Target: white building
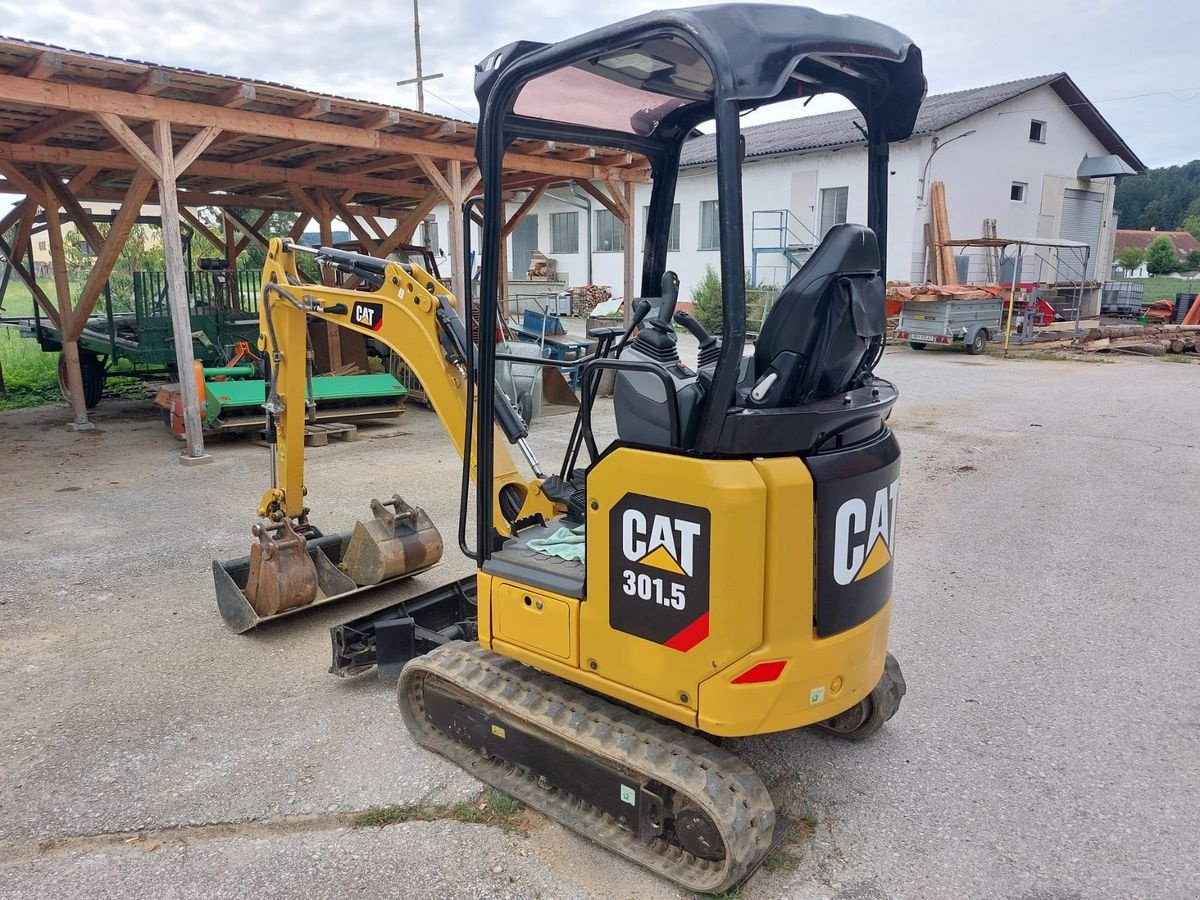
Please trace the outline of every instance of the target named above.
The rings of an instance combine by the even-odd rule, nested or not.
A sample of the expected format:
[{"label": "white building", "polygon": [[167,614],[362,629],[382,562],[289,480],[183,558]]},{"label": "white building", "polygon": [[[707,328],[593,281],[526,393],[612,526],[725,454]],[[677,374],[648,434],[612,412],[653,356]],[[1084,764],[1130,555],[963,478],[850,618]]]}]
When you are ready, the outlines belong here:
[{"label": "white building", "polygon": [[[952,235],[957,238],[981,237],[985,220],[994,220],[1000,237],[1068,239],[1090,245],[1087,280],[1103,279],[1110,270],[1116,217],[1112,208],[1116,176],[1141,173],[1146,167],[1067,76],[1062,73],[927,97],[911,138],[891,147],[887,278],[916,281],[925,279],[930,182],[945,182]],[[858,113],[854,110],[810,116],[745,128],[746,160],[743,171],[744,257],[760,283],[784,283],[824,231],[834,223],[866,220],[866,152]],[[600,205],[560,187],[542,199],[510,237],[509,268],[520,279],[534,248],[553,258],[568,284],[597,283],[611,286],[618,295],[622,284],[621,225]],[[667,264],[681,276],[684,298],[709,265],[717,267],[713,138],[701,137],[686,145],[676,195],[677,223]],[[1026,258],[1021,281],[1078,281],[1078,263],[1060,259],[1057,279],[1051,250],[1048,265]],[[960,259],[960,280],[981,281],[987,276],[982,252]],[[636,233],[640,245],[650,185],[639,186]],[[447,246],[445,208],[435,213],[442,246]],[[788,246],[790,258],[768,248]]]}]

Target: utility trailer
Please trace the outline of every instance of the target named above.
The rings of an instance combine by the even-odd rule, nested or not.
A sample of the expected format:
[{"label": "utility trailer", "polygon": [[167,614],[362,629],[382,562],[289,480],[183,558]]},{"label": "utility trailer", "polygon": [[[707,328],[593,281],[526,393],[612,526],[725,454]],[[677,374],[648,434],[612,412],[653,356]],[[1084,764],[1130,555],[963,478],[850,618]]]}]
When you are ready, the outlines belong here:
[{"label": "utility trailer", "polygon": [[967,299],[919,296],[903,300],[895,340],[907,342],[915,350],[923,350],[928,346],[963,346],[969,354],[976,355],[985,351],[987,341],[1002,334],[1004,300],[991,296]]}]

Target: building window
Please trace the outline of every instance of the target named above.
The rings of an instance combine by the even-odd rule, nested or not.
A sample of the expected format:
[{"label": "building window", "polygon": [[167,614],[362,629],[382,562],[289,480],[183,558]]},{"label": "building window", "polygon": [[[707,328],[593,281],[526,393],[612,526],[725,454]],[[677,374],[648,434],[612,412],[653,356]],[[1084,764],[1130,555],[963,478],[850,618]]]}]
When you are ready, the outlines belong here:
[{"label": "building window", "polygon": [[431,251],[435,255],[439,253],[439,232],[436,217],[431,215],[424,220],[421,224],[420,231],[420,243]]},{"label": "building window", "polygon": [[718,203],[717,199],[700,202],[700,231],[699,250],[718,250],[720,246]]},{"label": "building window", "polygon": [[1015,202],[1024,202],[1026,198],[1027,183],[1013,182],[1010,189],[1010,199]]},{"label": "building window", "polygon": [[[677,203],[673,205],[672,210],[667,249],[673,252],[680,250],[680,204]],[[643,206],[642,211],[642,223],[648,223],[649,215],[649,206]]]},{"label": "building window", "polygon": [[47,251],[47,241],[39,241],[38,246],[40,251]]},{"label": "building window", "polygon": [[822,238],[833,226],[847,222],[848,204],[848,185],[843,187],[823,188],[820,193],[820,234]]},{"label": "building window", "polygon": [[551,253],[562,254],[575,254],[579,252],[578,227],[578,212],[564,212],[550,214],[551,240]]},{"label": "building window", "polygon": [[1038,120],[1031,120],[1029,134],[1029,140],[1032,142],[1045,143],[1046,137],[1046,122]]},{"label": "building window", "polygon": [[594,251],[599,252],[624,252],[624,223],[608,210],[597,210],[595,216]]}]

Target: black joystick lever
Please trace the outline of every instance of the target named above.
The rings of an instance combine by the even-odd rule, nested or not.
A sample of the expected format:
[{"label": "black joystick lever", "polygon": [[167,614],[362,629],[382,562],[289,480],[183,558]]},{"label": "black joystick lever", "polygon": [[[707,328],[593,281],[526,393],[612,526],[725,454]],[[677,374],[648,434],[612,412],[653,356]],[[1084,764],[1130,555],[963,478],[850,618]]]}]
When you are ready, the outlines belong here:
[{"label": "black joystick lever", "polygon": [[703,326],[694,316],[683,310],[674,313],[674,321],[688,331],[697,339],[699,348],[701,351],[717,343],[717,338],[709,334]]},{"label": "black joystick lever", "polygon": [[661,285],[660,302],[654,315],[646,320],[647,325],[661,331],[669,332],[674,331],[671,324],[677,303],[680,283],[677,275],[671,271],[667,271],[662,275]]}]

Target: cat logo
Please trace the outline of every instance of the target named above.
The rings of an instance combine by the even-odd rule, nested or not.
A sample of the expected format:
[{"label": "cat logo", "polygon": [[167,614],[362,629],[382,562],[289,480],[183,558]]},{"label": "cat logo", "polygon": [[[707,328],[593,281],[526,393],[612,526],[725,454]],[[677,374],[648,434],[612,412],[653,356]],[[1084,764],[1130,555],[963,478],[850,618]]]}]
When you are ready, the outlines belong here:
[{"label": "cat logo", "polygon": [[377,332],[381,329],[383,321],[383,304],[357,301],[353,305],[351,312],[351,322],[355,324]]},{"label": "cat logo", "polygon": [[677,652],[688,652],[706,640],[709,634],[710,513],[707,509],[670,500],[628,493],[610,511],[609,573],[610,583],[609,620],[613,629],[657,643]]},{"label": "cat logo", "polygon": [[622,547],[625,558],[630,562],[661,569],[672,574],[690,576],[694,574],[694,543],[701,530],[699,523],[662,515],[652,515],[648,523],[646,515],[634,507],[624,510],[622,518]]},{"label": "cat logo", "polygon": [[897,480],[875,492],[870,502],[859,497],[853,497],[842,503],[837,512],[834,539],[833,576],[838,585],[846,586],[856,581],[864,581],[885,568],[891,562],[896,518]]}]

